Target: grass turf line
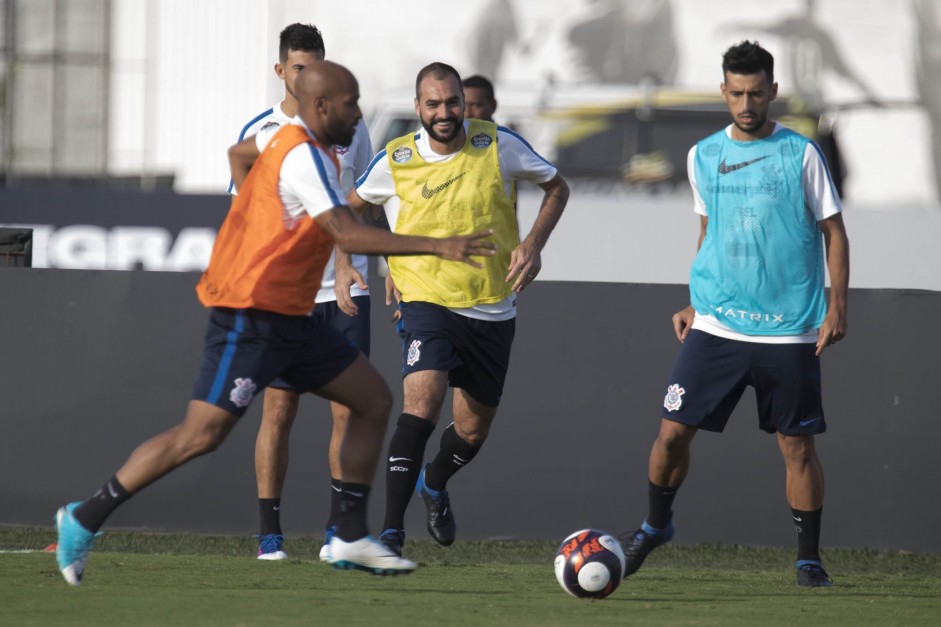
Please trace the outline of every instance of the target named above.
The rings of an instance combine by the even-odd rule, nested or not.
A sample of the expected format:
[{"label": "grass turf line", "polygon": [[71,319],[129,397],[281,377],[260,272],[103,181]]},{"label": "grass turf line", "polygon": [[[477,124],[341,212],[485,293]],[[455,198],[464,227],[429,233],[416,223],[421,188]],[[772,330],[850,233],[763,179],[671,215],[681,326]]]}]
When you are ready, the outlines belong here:
[{"label": "grass turf line", "polygon": [[[624,582],[610,598],[596,602],[573,599],[560,590],[552,572],[555,542],[461,542],[444,550],[429,540],[408,540],[405,554],[420,563],[420,569],[408,577],[386,578],[335,570],[317,560],[321,538],[287,538],[290,561],[270,563],[255,560],[256,541],[249,537],[111,531],[96,541],[83,585],[76,589],[63,583],[50,553],[0,553],[0,625],[207,625],[477,625],[789,625],[935,625],[941,612],[941,556],[838,549],[827,550],[823,556],[837,586],[828,590],[804,590],[794,585],[793,550],[726,546],[666,546],[654,552],[641,571]],[[0,528],[0,550],[40,550],[56,539],[50,529]]]}]

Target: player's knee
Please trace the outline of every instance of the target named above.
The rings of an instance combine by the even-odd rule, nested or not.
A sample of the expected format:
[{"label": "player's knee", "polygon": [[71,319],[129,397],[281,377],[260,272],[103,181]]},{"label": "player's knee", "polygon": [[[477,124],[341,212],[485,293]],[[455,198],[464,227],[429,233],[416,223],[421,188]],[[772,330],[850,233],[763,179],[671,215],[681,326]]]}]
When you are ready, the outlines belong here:
[{"label": "player's knee", "polygon": [[290,426],[296,416],[299,403],[299,398],[297,394],[291,392],[269,388],[265,393],[263,412],[263,421],[273,426]]},{"label": "player's knee", "polygon": [[223,443],[229,431],[215,425],[202,425],[198,427],[189,426],[179,431],[175,441],[179,457],[186,460],[213,452]]},{"label": "player's knee", "polygon": [[477,425],[468,429],[456,429],[458,436],[468,444],[474,447],[481,447],[489,435],[489,426]]},{"label": "player's knee", "polygon": [[781,434],[779,438],[780,449],[782,454],[787,461],[794,463],[805,464],[814,462],[816,459],[816,453],[814,443],[813,436],[788,436]]},{"label": "player's knee", "polygon": [[661,430],[657,440],[658,445],[664,449],[669,454],[676,454],[686,451],[689,447],[694,432],[691,433],[682,429],[668,428]]},{"label": "player's knee", "polygon": [[391,392],[387,385],[383,382],[381,385],[377,385],[371,390],[369,395],[365,400],[364,406],[362,412],[364,416],[372,420],[386,421],[391,411],[393,403],[393,397]]}]

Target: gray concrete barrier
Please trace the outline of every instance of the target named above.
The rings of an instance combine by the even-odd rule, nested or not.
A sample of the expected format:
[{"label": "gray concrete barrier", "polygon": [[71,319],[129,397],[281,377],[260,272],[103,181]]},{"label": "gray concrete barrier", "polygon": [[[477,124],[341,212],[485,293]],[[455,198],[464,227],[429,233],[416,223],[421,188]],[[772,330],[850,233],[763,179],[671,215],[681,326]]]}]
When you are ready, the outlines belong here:
[{"label": "gray concrete barrier", "polygon": [[[521,296],[516,340],[505,396],[489,441],[473,463],[449,484],[461,538],[560,539],[576,528],[591,526],[617,532],[638,526],[646,510],[646,460],[657,427],[668,371],[677,348],[669,317],[689,300],[684,286],[538,281]],[[111,476],[137,444],[181,420],[200,361],[206,314],[194,296],[197,274],[0,268],[0,525],[51,525],[54,510],[65,501],[85,498]],[[823,355],[824,393],[829,432],[817,439],[827,478],[823,545],[940,552],[941,507],[937,501],[941,351],[941,292],[850,290],[849,338]],[[734,543],[791,547],[794,533],[784,495],[784,470],[774,438],[757,429],[752,391],[748,391],[723,435],[701,433],[694,444],[692,472],[676,500],[677,543]],[[194,461],[134,497],[108,521],[109,527],[251,534],[258,526],[252,453],[262,404],[255,403],[228,441],[215,453]],[[287,534],[310,535],[322,532],[330,490],[326,454],[331,422],[325,400],[305,397],[293,434],[283,518]],[[399,343],[384,305],[381,280],[373,279],[373,360],[397,397],[388,433],[401,406]],[[380,532],[385,480],[379,471],[369,512],[373,531]],[[425,537],[422,503],[414,501],[408,513],[407,528],[412,537]],[[445,414],[429,445],[430,455],[448,418]]]}]

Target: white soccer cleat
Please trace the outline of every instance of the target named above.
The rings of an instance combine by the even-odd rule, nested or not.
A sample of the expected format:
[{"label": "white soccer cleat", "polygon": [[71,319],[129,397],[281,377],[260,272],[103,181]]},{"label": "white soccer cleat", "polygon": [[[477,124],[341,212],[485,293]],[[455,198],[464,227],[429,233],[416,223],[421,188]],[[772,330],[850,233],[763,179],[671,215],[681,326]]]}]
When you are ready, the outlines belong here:
[{"label": "white soccer cleat", "polygon": [[329,544],[330,556],[330,562],[336,569],[357,569],[379,575],[397,575],[410,573],[417,567],[416,563],[399,556],[372,536],[366,536],[352,542],[345,542],[335,535]]},{"label": "white soccer cleat", "polygon": [[331,559],[330,542],[336,534],[336,525],[328,527],[325,531],[324,542],[319,553],[319,561],[331,563]]}]

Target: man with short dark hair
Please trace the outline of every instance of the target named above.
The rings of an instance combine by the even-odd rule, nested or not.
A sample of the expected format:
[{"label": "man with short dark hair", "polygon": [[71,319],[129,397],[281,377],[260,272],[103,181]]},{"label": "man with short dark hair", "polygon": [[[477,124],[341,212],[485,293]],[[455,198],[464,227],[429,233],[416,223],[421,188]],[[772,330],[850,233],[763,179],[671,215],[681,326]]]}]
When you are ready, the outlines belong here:
[{"label": "man with short dark hair", "polygon": [[482,75],[473,75],[463,79],[465,106],[464,114],[465,118],[478,119],[493,122],[493,116],[497,108],[493,83]]},{"label": "man with short dark hair", "polygon": [[[422,124],[422,130],[393,140],[376,156],[347,199],[351,207],[359,209],[398,199],[398,209],[388,220],[393,232],[439,236],[491,229],[499,252],[485,261],[485,267],[468,271],[454,263],[439,263],[429,257],[390,258],[390,273],[401,296],[398,330],[403,343],[404,406],[389,446],[386,476],[386,513],[381,542],[400,555],[405,537],[404,516],[413,491],[417,491],[426,505],[427,529],[438,544],[449,546],[456,538],[456,525],[446,486],[450,477],[475,458],[487,437],[503,392],[514,334],[517,297],[536,276],[541,268],[541,251],[563,211],[569,194],[565,180],[516,133],[490,122],[465,118],[464,92],[459,74],[449,64],[433,63],[420,70],[416,80],[415,110]],[[510,189],[516,179],[526,179],[544,189],[543,202],[529,235],[521,241]],[[429,464],[423,465],[425,446],[439,418],[449,385],[453,388],[453,423],[444,430],[438,453]]]},{"label": "man with short dark hair", "polygon": [[[700,141],[689,151],[688,173],[701,226],[698,251],[690,272],[690,306],[672,316],[675,333],[682,345],[668,380],[658,436],[651,450],[648,469],[648,515],[640,528],[622,537],[626,560],[625,577],[637,571],[652,550],[670,540],[674,533],[672,502],[689,469],[691,440],[700,429],[721,433],[747,385],[755,388],[760,429],[775,434],[786,469],[786,498],[798,532],[797,583],[803,587],[826,587],[833,584],[820,562],[819,539],[824,491],[823,471],[815,450],[814,436],[826,430],[821,395],[820,354],[845,336],[849,262],[849,246],[841,215],[841,203],[819,146],[768,118],[770,105],[777,95],[773,56],[755,43],[746,41],[729,48],[723,56],[721,91],[733,121],[728,127]],[[828,304],[824,291],[825,265],[829,270],[831,286]]]},{"label": "man with short dark hair", "polygon": [[[282,495],[288,464],[290,433],[299,408],[299,394],[280,380],[274,380],[265,393],[262,418],[256,441],[255,463],[260,525],[257,557],[262,560],[287,559],[281,525]],[[324,60],[325,46],[320,32],[314,25],[295,23],[283,28],[279,38],[279,61],[273,68],[284,84],[284,99],[255,118],[243,128],[238,141],[255,135],[259,153],[279,127],[290,124],[297,112],[298,104],[293,85],[297,74],[306,67]],[[321,285],[312,304],[314,312],[343,334],[368,357],[370,352],[370,300],[367,284],[367,256],[352,255],[352,264],[359,273],[359,280],[344,290],[335,291],[335,254],[327,263]],[[330,505],[320,557],[326,562],[329,558],[329,546],[339,516],[340,492],[339,446],[348,418],[349,408],[331,401],[333,426],[329,449],[329,465],[331,477]],[[334,147],[340,167],[340,188],[344,198],[374,155],[365,122],[361,118],[350,145]]]}]

